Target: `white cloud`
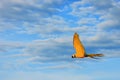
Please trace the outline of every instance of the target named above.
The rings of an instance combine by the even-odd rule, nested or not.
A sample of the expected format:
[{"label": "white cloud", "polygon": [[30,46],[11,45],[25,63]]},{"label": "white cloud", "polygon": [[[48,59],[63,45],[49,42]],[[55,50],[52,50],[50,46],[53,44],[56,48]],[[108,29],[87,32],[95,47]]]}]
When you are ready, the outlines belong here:
[{"label": "white cloud", "polygon": [[[90,6],[84,7],[83,5],[83,8],[80,2],[82,1],[77,1],[79,2],[76,2],[72,4],[71,3],[72,12],[69,13],[72,14],[74,16],[80,17],[81,18],[89,16],[88,15],[88,14],[93,15],[94,15],[93,11],[94,13],[94,7]],[[77,4],[77,5],[76,6],[76,4]]]},{"label": "white cloud", "polygon": [[[56,62],[57,58],[59,62],[59,59],[66,59],[63,57],[69,55],[71,50],[72,44],[69,43],[71,43],[71,39],[69,38],[65,38],[61,37],[63,38],[50,39],[46,40],[36,40],[30,43],[26,46],[27,47],[23,49],[23,53],[27,54],[25,53],[27,53],[33,56],[39,56],[40,58],[36,58],[39,60],[41,57],[42,60],[43,58],[42,57],[46,57],[47,59],[47,56],[49,60],[55,60]],[[66,48],[64,51],[65,46]],[[57,57],[54,57],[55,56]]]},{"label": "white cloud", "polygon": [[107,20],[103,22],[102,22],[97,25],[100,29],[110,29],[108,28],[118,29],[119,25],[120,25],[118,21],[119,20],[113,20],[115,21],[111,20]]},{"label": "white cloud", "polygon": [[102,49],[98,52],[105,54],[105,57],[112,58],[119,58],[120,56],[120,50],[118,49]]},{"label": "white cloud", "polygon": [[99,21],[98,22],[96,18],[83,18],[79,20],[78,23],[80,25],[87,25],[85,26],[97,24]]},{"label": "white cloud", "polygon": [[[74,49],[72,45],[72,37],[61,37],[59,38],[54,38],[43,40],[35,40],[31,42],[27,43],[11,42],[2,42],[0,45],[1,45],[1,49],[0,50],[4,49],[5,50],[8,52],[13,52],[15,51],[10,51],[11,49],[14,50],[18,49],[17,52],[19,54],[5,54],[1,55],[1,58],[8,58],[10,59],[9,63],[6,62],[6,61],[1,64],[2,69],[13,69],[13,67],[17,69],[19,68],[27,69],[29,70],[33,68],[28,64],[32,64],[36,65],[35,70],[47,69],[51,69],[56,68],[56,69],[63,68],[69,68],[69,66],[60,66],[64,63],[70,65],[68,64],[72,62],[77,63],[77,61],[75,60],[72,59],[71,56],[74,52]],[[86,47],[93,47],[90,49],[94,49],[94,46],[97,51],[97,53],[102,53],[106,56],[104,57],[116,57],[120,56],[119,52],[120,52],[118,47],[118,49],[114,48],[114,47],[119,44],[115,42],[111,43],[108,42],[104,43],[102,41],[103,38],[100,38],[96,36],[96,38],[88,38],[88,41],[84,41],[86,42]],[[42,65],[46,64],[45,63],[51,64],[51,66],[46,67],[44,66],[39,68],[38,66],[41,64]],[[57,66],[55,64],[59,63],[57,62],[62,63],[62,64]],[[13,59],[14,57],[14,62],[18,64],[13,64],[13,61],[10,60]],[[74,64],[73,68],[74,67],[77,68],[78,66]],[[83,63],[84,61],[82,60],[80,60],[79,63],[82,61]],[[106,46],[108,49],[104,49]],[[9,67],[5,67],[6,64]],[[110,49],[111,47],[114,49]],[[107,41],[110,40],[109,38]],[[23,67],[24,64],[24,68]],[[97,41],[99,42],[96,42]]]},{"label": "white cloud", "polygon": [[112,7],[113,7],[113,1],[111,0],[107,1],[109,0],[104,0],[98,1],[94,0],[90,0],[90,3],[93,4],[94,7],[99,10],[107,10]]},{"label": "white cloud", "polygon": [[[70,52],[74,52],[72,50],[72,46],[71,39],[67,37],[68,38],[64,37],[60,37],[62,38],[49,39],[45,40],[37,40],[27,43],[17,42],[13,42],[1,41],[0,46],[0,51],[2,52],[1,57],[1,59],[7,59],[3,61],[2,60],[1,66],[3,70],[13,69],[13,67],[17,69],[22,68],[23,65],[26,65],[25,70],[27,66],[30,67],[27,65],[32,63],[30,62],[36,63],[36,62],[44,64],[45,63],[52,63],[63,62],[67,62],[72,61],[71,58],[72,53]],[[7,61],[9,58],[9,64]],[[5,67],[5,65],[7,66],[9,67]],[[12,60],[13,58],[14,60],[14,61]],[[15,63],[17,64],[14,64]]]},{"label": "white cloud", "polygon": [[76,32],[80,32],[78,31],[83,32],[87,31],[87,26],[81,26],[83,27],[79,26],[71,27],[72,22],[71,21],[67,21],[62,17],[53,15],[53,16],[46,18],[41,18],[38,22],[34,23],[32,23],[32,24],[28,22],[24,22],[23,24],[23,28],[22,28],[17,32],[19,33],[34,34],[39,34],[41,38],[42,37],[48,37],[46,38],[52,37],[56,37],[66,35],[70,33],[70,34]]},{"label": "white cloud", "polygon": [[86,30],[85,34],[90,36],[86,36],[82,34],[80,35],[84,36],[81,38],[84,38],[83,41],[85,43],[86,47],[92,46],[90,47],[97,47],[94,49],[100,48],[98,49],[105,48],[117,48],[115,47],[119,48],[118,43],[119,45],[119,32],[118,34],[119,30],[119,27],[120,23],[119,25],[120,20],[119,15],[118,16],[120,10],[118,10],[119,8],[118,9],[118,4],[117,4],[119,1],[118,2],[110,0],[111,1],[107,1],[101,0],[103,1],[89,0],[91,1],[87,0],[83,0],[81,1],[77,1],[72,4],[71,5],[72,10],[71,14],[74,16],[77,16],[79,20],[78,19],[77,24],[82,25],[80,26],[84,25],[88,26],[87,31]]},{"label": "white cloud", "polygon": [[[49,73],[35,72],[26,72],[28,71],[24,72],[20,71],[18,72],[19,71],[15,72],[12,72],[13,74],[9,74],[11,75],[3,79],[5,80],[9,79],[10,80],[17,80],[15,79],[19,80],[23,79],[22,80],[30,79],[28,80],[37,80],[41,79],[46,80],[52,79],[53,80],[62,80],[60,79],[65,80],[74,80],[72,79],[79,80],[79,79],[86,80],[92,80],[94,79],[89,76],[84,74],[76,75],[75,75],[69,71],[66,72],[59,72],[55,73],[51,72],[52,73],[47,72]],[[69,72],[70,74],[67,73]],[[14,74],[14,76],[12,75]]]},{"label": "white cloud", "polygon": [[0,21],[0,25],[2,29],[0,31],[3,30],[1,31],[6,30],[12,28],[16,27],[14,28],[22,27],[23,23],[26,22],[31,23],[29,22],[35,23],[33,22],[38,22],[42,19],[40,18],[46,17],[50,17],[47,15],[49,15],[53,16],[52,15],[57,13],[55,12],[59,12],[58,11],[57,7],[59,7],[63,5],[64,7],[64,3],[63,0],[48,0],[50,1],[46,0],[43,1],[33,0],[28,1],[30,0],[23,1],[25,0],[8,0],[10,1],[5,0],[1,0],[0,7],[0,17],[2,21]]},{"label": "white cloud", "polygon": [[77,70],[78,72],[80,71],[80,73],[76,73],[73,71],[67,70],[63,70],[55,72],[55,70],[51,71],[53,72],[49,71],[50,72],[46,71],[47,73],[40,71],[28,71],[30,72],[26,71],[16,71],[10,72],[12,74],[9,74],[9,75],[8,74],[9,72],[2,72],[1,76],[2,74],[7,75],[9,76],[5,77],[6,76],[2,77],[3,79],[4,80],[9,80],[7,79],[12,80],[17,80],[15,79],[19,80],[23,79],[22,80],[30,79],[28,80],[37,80],[41,79],[46,80],[52,79],[53,80],[62,80],[60,79],[65,80],[71,80],[75,79],[76,80],[81,80],[79,79],[84,80],[91,80],[106,79],[110,79],[108,80],[116,79],[120,79],[119,74],[119,72],[114,71],[112,72],[108,71],[104,70],[106,71],[100,71],[100,70],[93,72],[95,71],[88,72],[87,74],[83,73],[82,72],[81,70]]},{"label": "white cloud", "polygon": [[[119,12],[120,14],[119,6],[120,5],[115,2],[107,1],[104,2],[103,0],[98,2],[94,0],[89,2],[88,0],[76,1],[68,5],[67,8],[71,8],[72,12],[68,11],[67,16],[72,16],[73,18],[77,17],[76,21],[75,19],[71,20],[65,19],[69,17],[64,18],[64,16],[60,16],[55,13],[63,9],[59,8],[61,9],[57,8],[60,7],[65,4],[61,2],[64,0],[57,0],[59,1],[53,0],[45,0],[40,3],[38,0],[25,1],[21,0],[9,0],[11,1],[2,0],[0,4],[0,19],[1,17],[0,24],[0,31],[11,30],[15,30],[12,32],[16,32],[19,34],[25,34],[29,35],[34,34],[38,34],[40,39],[37,39],[27,43],[21,42],[13,42],[1,41],[0,44],[0,51],[6,55],[2,54],[2,57],[5,57],[7,55],[16,58],[17,56],[18,60],[15,62],[20,62],[26,64],[26,67],[29,62],[35,63],[49,63],[49,61],[57,63],[58,62],[67,62],[72,61],[71,56],[74,52],[74,50],[72,45],[72,41],[73,33],[76,32],[80,33],[81,40],[82,40],[85,45],[86,48],[94,49],[96,53],[97,52],[105,53],[106,54],[111,52],[111,54],[115,52],[116,54],[113,56],[118,56],[119,54],[119,46],[120,42],[119,35],[120,37],[119,30],[119,21],[120,23]],[[53,66],[50,68],[60,68],[67,67],[69,66]],[[14,53],[12,54],[8,54],[5,52]],[[20,54],[13,54],[17,52]],[[21,57],[25,57],[27,59],[24,59]],[[109,29],[106,32],[105,29]],[[74,24],[76,25],[72,26],[70,26]],[[62,12],[64,12],[64,8]],[[22,60],[20,59],[19,58],[22,58]],[[112,29],[115,28],[114,30]],[[110,49],[113,48],[112,50]],[[53,57],[56,56],[58,57]],[[14,64],[9,64],[12,65]]]},{"label": "white cloud", "polygon": [[5,22],[4,20],[0,19],[0,32],[3,32],[7,30],[17,30],[18,29],[15,24],[14,24],[11,22]]},{"label": "white cloud", "polygon": [[4,41],[0,41],[0,48],[2,51],[9,52],[9,49],[11,51],[15,49],[21,49],[26,46],[22,45],[24,44],[20,42],[14,42]]}]

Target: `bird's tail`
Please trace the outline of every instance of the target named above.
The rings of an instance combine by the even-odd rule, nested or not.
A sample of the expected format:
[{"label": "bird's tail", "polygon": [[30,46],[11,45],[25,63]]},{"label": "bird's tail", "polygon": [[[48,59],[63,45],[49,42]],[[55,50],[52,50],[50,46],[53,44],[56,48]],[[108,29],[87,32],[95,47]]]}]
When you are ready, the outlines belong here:
[{"label": "bird's tail", "polygon": [[86,57],[94,58],[95,57],[101,57],[105,55],[102,54],[87,54]]}]

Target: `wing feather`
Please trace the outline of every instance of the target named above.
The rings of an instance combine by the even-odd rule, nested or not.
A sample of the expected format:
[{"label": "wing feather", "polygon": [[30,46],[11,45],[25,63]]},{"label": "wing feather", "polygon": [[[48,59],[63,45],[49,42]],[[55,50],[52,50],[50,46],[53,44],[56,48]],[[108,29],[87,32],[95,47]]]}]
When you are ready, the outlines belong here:
[{"label": "wing feather", "polygon": [[73,39],[73,44],[76,52],[76,56],[79,57],[84,57],[85,55],[85,50],[83,45],[79,38],[79,35],[76,33],[75,32]]}]

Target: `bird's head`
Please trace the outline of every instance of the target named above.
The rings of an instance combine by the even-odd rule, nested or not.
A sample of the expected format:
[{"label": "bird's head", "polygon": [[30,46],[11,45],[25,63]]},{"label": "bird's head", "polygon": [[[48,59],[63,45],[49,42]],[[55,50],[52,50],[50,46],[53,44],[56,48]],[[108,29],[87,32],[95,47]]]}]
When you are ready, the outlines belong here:
[{"label": "bird's head", "polygon": [[72,58],[76,58],[76,55],[74,54],[73,53]]}]

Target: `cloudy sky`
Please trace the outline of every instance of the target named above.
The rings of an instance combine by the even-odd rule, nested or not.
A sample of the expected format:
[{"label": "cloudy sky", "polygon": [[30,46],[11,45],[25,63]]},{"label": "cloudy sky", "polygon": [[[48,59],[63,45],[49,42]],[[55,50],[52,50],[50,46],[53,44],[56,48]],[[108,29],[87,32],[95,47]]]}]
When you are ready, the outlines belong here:
[{"label": "cloudy sky", "polygon": [[[0,0],[0,80],[81,80],[116,80],[120,79],[120,34],[120,0]],[[75,51],[73,47],[72,39],[75,32],[79,33],[80,38],[84,45],[87,53],[103,53],[105,56],[99,59],[92,59],[88,58],[82,59],[72,59],[71,56]]]}]

